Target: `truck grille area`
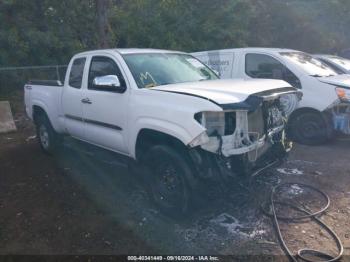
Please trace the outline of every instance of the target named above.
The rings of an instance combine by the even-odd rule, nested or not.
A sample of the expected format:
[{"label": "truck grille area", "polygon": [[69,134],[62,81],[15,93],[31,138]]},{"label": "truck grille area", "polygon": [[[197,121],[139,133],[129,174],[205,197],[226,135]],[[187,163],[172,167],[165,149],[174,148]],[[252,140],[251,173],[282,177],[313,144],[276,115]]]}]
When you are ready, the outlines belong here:
[{"label": "truck grille area", "polygon": [[232,135],[234,132],[236,128],[236,112],[226,112],[225,115],[225,130],[224,134],[227,135]]},{"label": "truck grille area", "polygon": [[205,113],[203,120],[209,138],[207,142],[201,144],[201,148],[207,151],[221,154],[226,157],[234,155],[242,155],[248,153],[248,160],[253,162],[263,154],[275,142],[281,141],[279,138],[275,139],[275,137],[281,135],[284,127],[283,111],[278,106],[278,102],[269,101],[265,101],[253,111],[243,110],[245,109],[240,110],[221,112],[213,112]]},{"label": "truck grille area", "polygon": [[248,129],[249,133],[253,133],[258,134],[258,138],[260,138],[264,135],[265,131],[265,123],[264,118],[263,111],[261,107],[258,108],[258,109],[253,112],[248,113]]},{"label": "truck grille area", "polygon": [[[265,102],[262,107],[258,107],[255,111],[248,113],[248,132],[254,134],[255,139],[257,133],[259,138],[260,138],[265,134],[269,133],[273,129],[284,125],[283,112],[279,104],[278,99],[273,101]],[[224,135],[231,135],[235,132],[236,128],[236,112],[225,112],[225,122]]]}]

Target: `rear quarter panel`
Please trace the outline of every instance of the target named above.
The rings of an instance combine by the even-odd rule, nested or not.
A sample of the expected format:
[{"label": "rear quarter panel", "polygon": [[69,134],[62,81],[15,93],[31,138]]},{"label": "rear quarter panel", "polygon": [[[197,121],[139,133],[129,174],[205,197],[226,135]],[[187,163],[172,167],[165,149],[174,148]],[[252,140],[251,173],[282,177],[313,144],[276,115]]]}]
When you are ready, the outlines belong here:
[{"label": "rear quarter panel", "polygon": [[62,114],[61,113],[61,96],[63,88],[64,87],[58,86],[31,85],[30,93],[26,93],[26,110],[30,118],[33,119],[33,109],[35,105],[43,109],[46,113],[53,127],[56,131],[60,133],[64,132],[64,129],[60,119]]}]

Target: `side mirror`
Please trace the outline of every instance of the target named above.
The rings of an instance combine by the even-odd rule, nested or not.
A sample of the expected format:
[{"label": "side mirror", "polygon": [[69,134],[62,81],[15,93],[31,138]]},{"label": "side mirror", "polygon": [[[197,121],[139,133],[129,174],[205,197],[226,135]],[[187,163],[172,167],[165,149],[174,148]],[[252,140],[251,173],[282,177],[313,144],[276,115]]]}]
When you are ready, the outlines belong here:
[{"label": "side mirror", "polygon": [[118,77],[119,76],[113,75],[107,75],[105,76],[95,77],[92,84],[92,87],[97,90],[108,91],[121,93],[125,92],[126,88],[125,86],[122,86]]}]

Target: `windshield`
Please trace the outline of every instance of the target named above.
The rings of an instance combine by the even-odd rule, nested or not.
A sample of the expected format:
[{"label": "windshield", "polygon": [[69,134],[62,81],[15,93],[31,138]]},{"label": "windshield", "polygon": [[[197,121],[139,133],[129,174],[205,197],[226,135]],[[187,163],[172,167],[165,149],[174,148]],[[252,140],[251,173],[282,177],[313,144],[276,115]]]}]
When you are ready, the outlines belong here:
[{"label": "windshield", "polygon": [[343,57],[334,56],[330,56],[326,58],[335,64],[348,71],[350,71],[350,61],[349,59],[341,58]]},{"label": "windshield", "polygon": [[279,53],[291,62],[302,68],[308,75],[318,77],[323,77],[328,76],[337,75],[337,72],[335,71],[330,67],[324,63],[314,58],[310,55],[305,53],[299,52],[280,52],[282,53]]},{"label": "windshield", "polygon": [[148,88],[163,85],[197,81],[218,79],[218,76],[206,66],[190,55],[171,53],[148,53],[144,54],[128,54],[123,56],[139,88]]}]

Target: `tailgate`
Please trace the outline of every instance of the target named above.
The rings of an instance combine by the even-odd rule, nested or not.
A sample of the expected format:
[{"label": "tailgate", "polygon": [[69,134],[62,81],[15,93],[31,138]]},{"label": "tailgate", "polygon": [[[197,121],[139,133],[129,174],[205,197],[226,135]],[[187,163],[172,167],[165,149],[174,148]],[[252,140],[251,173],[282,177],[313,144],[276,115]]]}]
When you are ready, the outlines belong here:
[{"label": "tailgate", "polygon": [[28,117],[31,118],[32,118],[32,105],[31,101],[32,91],[32,85],[28,84],[27,83],[24,87],[24,97],[25,109]]}]

